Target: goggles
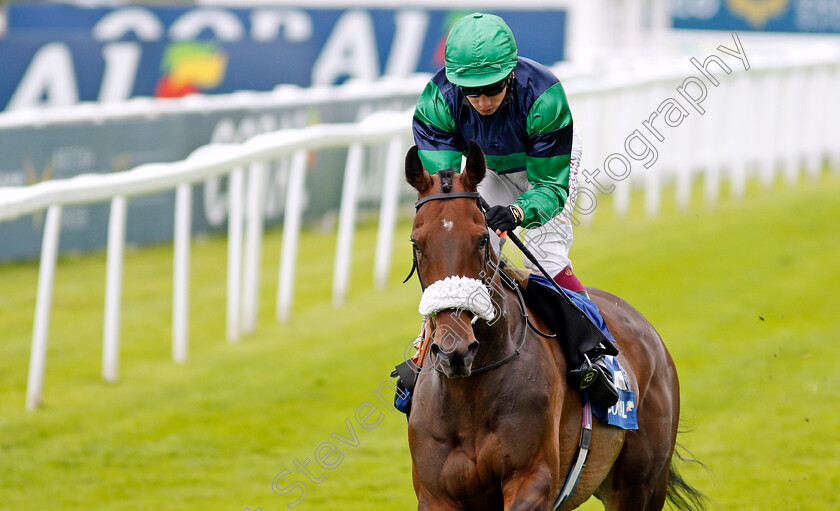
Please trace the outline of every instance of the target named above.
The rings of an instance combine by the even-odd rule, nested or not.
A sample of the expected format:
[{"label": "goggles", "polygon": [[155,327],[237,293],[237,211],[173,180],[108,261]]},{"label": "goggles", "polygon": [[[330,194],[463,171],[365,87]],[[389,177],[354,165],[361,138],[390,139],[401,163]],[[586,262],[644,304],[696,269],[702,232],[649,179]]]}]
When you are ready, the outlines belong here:
[{"label": "goggles", "polygon": [[492,97],[502,93],[506,86],[508,86],[512,76],[510,75],[498,82],[479,87],[459,87],[463,95],[470,98],[475,98],[483,95],[488,97]]}]

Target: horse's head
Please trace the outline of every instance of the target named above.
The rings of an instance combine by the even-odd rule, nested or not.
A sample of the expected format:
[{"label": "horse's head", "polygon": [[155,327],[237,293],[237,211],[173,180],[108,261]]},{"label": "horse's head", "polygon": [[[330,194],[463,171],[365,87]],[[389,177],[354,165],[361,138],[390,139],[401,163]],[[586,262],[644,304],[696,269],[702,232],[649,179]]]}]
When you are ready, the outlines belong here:
[{"label": "horse's head", "polygon": [[479,344],[472,329],[475,316],[491,321],[495,313],[488,288],[485,284],[489,270],[488,262],[494,259],[483,212],[478,205],[477,186],[485,176],[486,170],[484,155],[477,143],[471,142],[465,171],[457,174],[454,169],[442,170],[430,176],[421,164],[416,145],[406,155],[405,178],[418,192],[417,210],[411,235],[418,274],[424,291],[419,310],[432,321],[434,336],[430,349],[433,360],[447,377],[469,376]]}]

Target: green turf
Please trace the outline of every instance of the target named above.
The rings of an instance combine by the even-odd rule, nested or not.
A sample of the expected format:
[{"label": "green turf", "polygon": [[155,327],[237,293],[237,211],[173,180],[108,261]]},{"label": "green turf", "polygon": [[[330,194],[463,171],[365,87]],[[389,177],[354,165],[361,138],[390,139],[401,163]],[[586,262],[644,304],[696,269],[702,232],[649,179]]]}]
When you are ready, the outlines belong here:
[{"label": "green turf", "polygon": [[[362,429],[356,416],[367,403],[379,404],[373,394],[418,328],[418,284],[398,284],[409,266],[408,224],[401,224],[392,278],[386,293],[371,286],[375,227],[358,231],[351,291],[344,309],[329,305],[334,234],[308,233],[303,237],[292,322],[278,325],[273,318],[280,236],[270,232],[265,241],[258,332],[233,345],[224,340],[226,247],[220,239],[193,244],[190,354],[186,365],[171,362],[171,247],[148,248],[127,253],[119,382],[106,385],[100,377],[105,265],[104,254],[61,258],[57,273],[43,409],[33,413],[23,410],[38,267],[29,263],[0,266],[0,509],[219,510],[280,510],[301,495],[297,490],[281,496],[271,492],[274,476],[316,457],[319,446],[330,440],[341,452],[318,451],[335,468],[326,472],[313,461],[307,466],[319,484],[307,482],[308,494],[299,509],[408,509],[415,508],[403,416],[379,406]],[[714,210],[698,204],[679,214],[667,200],[660,218],[648,219],[635,207],[625,219],[614,219],[605,200],[592,224],[578,229],[573,258],[583,282],[621,294],[649,317],[668,343],[681,375],[684,423],[692,430],[680,439],[710,470],[684,465],[684,476],[712,498],[714,510],[827,509],[840,508],[840,418],[836,388],[840,387],[840,327],[837,293],[840,283],[840,177],[825,175],[817,182],[803,182],[791,190],[779,183],[771,191],[752,187],[742,201],[723,200]],[[279,481],[278,490],[304,477],[295,472]]]}]

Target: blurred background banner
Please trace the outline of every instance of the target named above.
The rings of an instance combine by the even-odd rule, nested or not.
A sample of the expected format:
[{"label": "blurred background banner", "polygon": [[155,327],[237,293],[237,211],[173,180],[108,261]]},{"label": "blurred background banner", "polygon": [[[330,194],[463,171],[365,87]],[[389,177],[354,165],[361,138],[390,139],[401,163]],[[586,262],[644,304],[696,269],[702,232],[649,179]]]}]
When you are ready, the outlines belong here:
[{"label": "blurred background banner", "polygon": [[[0,104],[12,111],[44,106],[65,106],[80,102],[115,102],[138,96],[177,97],[192,93],[221,94],[244,90],[269,91],[282,84],[305,86],[339,84],[350,79],[373,80],[383,76],[400,77],[438,70],[443,64],[443,44],[450,25],[467,11],[370,9],[304,9],[283,7],[243,9],[160,6],[93,8],[54,4],[12,4],[7,11],[7,32],[0,40]],[[395,95],[387,102],[328,102],[303,108],[277,107],[229,109],[222,113],[192,112],[147,119],[95,122],[71,125],[21,126],[0,130],[0,186],[22,186],[89,173],[117,172],[150,162],[167,162],[182,159],[204,144],[240,142],[257,133],[324,122],[349,122],[381,108],[402,109],[412,106],[418,91],[408,90],[402,99]],[[565,11],[498,11],[516,32],[521,54],[550,64],[564,59]],[[320,219],[339,204],[344,150],[313,153],[304,215],[308,220]],[[138,244],[171,240],[174,193],[132,199],[126,241]],[[62,220],[61,250],[85,251],[104,246],[106,240],[108,204],[69,207]],[[227,219],[227,179],[217,179],[197,186],[193,203],[194,233],[223,228]],[[37,257],[40,251],[43,214],[0,224],[0,238],[15,242],[0,244],[0,260]],[[281,220],[289,161],[280,161],[270,171],[265,213],[269,223]],[[364,193],[377,194],[380,181],[373,170],[366,170]]]},{"label": "blurred background banner", "polygon": [[675,0],[673,6],[674,28],[683,29],[757,31],[799,33],[823,33],[836,34],[840,33],[840,0]]},{"label": "blurred background banner", "polygon": [[[451,24],[469,11],[409,9],[308,9],[285,7],[242,9],[184,6],[129,6],[117,8],[91,8],[54,4],[11,4],[8,9],[6,34],[0,40],[0,107],[11,110],[40,105],[60,106],[82,101],[116,101],[135,96],[177,97],[194,92],[214,94],[245,90],[269,90],[281,83],[303,86],[337,84],[349,78],[372,80],[381,76],[406,76],[416,72],[433,72],[443,65],[443,42]],[[566,16],[565,10],[496,10],[516,33],[521,55],[550,64],[564,59]]]}]

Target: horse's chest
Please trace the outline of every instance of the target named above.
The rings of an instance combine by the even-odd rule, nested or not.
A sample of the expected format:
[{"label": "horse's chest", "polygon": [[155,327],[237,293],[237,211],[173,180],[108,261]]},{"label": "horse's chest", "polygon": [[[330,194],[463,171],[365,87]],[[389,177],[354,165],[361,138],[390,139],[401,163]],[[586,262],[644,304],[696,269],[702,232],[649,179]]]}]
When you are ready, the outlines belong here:
[{"label": "horse's chest", "polygon": [[417,444],[426,462],[437,458],[438,463],[420,463],[421,477],[428,486],[436,486],[446,494],[456,498],[465,498],[486,492],[490,489],[501,487],[501,483],[515,471],[532,463],[550,434],[542,421],[507,415],[502,415],[473,428],[449,429],[440,425],[424,430],[432,433]]},{"label": "horse's chest", "polygon": [[447,453],[440,469],[440,475],[447,494],[457,498],[467,498],[483,492],[492,487],[498,487],[503,476],[504,464],[502,460],[510,459],[510,453],[504,444],[500,442],[497,435],[491,433],[482,435],[482,439],[469,439],[462,443],[454,442]]},{"label": "horse's chest", "polygon": [[418,383],[409,426],[409,442],[417,471],[424,488],[434,494],[440,494],[457,499],[468,499],[472,496],[496,494],[505,480],[517,471],[534,463],[541,450],[551,446],[556,449],[557,424],[554,415],[555,402],[554,381],[544,373],[534,372],[508,381],[500,378],[487,385],[471,389],[468,397],[445,395],[434,387],[433,381]]}]

